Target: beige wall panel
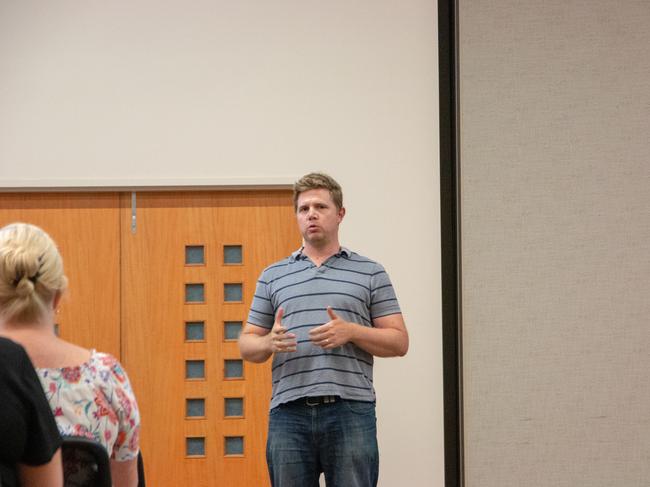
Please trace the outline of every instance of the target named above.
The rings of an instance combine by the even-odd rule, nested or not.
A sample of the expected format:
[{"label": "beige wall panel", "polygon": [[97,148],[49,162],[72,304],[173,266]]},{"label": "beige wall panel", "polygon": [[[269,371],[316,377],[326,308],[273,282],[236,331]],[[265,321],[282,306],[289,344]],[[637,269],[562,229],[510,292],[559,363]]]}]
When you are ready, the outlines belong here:
[{"label": "beige wall panel", "polygon": [[648,123],[650,116],[650,3],[643,1],[514,1],[460,0],[460,68],[463,362],[465,431],[465,471],[467,487],[646,486],[650,475],[650,399],[647,383],[650,342],[647,323],[650,312],[650,177]]}]

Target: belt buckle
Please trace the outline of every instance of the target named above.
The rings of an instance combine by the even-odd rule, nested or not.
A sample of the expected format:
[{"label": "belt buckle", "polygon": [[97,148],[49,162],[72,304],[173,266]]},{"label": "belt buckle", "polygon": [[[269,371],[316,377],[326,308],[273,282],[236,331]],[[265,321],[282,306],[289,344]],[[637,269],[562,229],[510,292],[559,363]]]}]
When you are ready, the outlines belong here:
[{"label": "belt buckle", "polygon": [[327,396],[305,397],[305,405],[312,407],[317,406],[323,404],[328,404],[336,402],[336,396],[328,395]]},{"label": "belt buckle", "polygon": [[[306,397],[305,404],[308,406],[312,407],[321,404],[321,397]],[[313,400],[315,402],[310,402]]]}]

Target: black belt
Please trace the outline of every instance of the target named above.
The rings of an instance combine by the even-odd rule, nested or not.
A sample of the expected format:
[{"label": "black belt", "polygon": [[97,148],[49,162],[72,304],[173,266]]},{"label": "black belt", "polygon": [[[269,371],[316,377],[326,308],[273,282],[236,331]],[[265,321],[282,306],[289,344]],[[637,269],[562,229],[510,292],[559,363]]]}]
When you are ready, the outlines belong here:
[{"label": "black belt", "polygon": [[339,396],[331,395],[325,395],[323,396],[315,396],[300,398],[299,402],[304,404],[304,405],[312,407],[327,404],[332,404],[341,399]]}]

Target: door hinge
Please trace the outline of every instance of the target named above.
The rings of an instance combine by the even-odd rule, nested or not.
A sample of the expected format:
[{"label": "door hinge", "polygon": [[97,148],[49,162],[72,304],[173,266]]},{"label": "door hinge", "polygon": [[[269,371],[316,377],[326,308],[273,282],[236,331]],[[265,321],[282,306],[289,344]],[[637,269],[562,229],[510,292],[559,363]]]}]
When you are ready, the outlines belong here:
[{"label": "door hinge", "polygon": [[137,225],[137,217],[136,210],[137,212],[136,197],[136,192],[132,192],[131,197],[131,233],[134,234],[136,233]]}]

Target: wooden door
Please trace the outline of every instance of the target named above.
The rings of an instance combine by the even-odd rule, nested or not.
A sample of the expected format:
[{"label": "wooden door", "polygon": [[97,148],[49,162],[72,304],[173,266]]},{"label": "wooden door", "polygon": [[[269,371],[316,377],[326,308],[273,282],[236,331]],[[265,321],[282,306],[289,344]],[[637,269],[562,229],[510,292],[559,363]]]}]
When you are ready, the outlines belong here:
[{"label": "wooden door", "polygon": [[120,357],[120,247],[119,193],[0,193],[0,227],[13,222],[23,222],[35,224],[47,231],[57,244],[63,258],[65,272],[69,280],[69,288],[62,301],[57,318],[58,331],[61,337],[88,348],[94,348]]},{"label": "wooden door", "polygon": [[137,394],[142,416],[142,443],[148,483],[158,486],[193,486],[262,487],[268,485],[265,448],[271,381],[269,364],[255,365],[241,361],[236,341],[237,328],[245,322],[257,279],[263,267],[291,253],[299,244],[289,192],[270,192],[138,193],[134,233],[131,229],[131,195],[124,195],[122,203],[122,336],[123,360]]},{"label": "wooden door", "polygon": [[[265,457],[265,444],[271,381],[269,363],[258,365],[241,362],[235,338],[238,324],[245,322],[258,275],[265,266],[287,255],[300,245],[289,191],[249,192],[137,193],[134,233],[132,229],[132,193],[0,193],[0,226],[17,220],[35,224],[46,230],[59,245],[70,287],[57,318],[61,337],[89,348],[110,352],[123,362],[136,393],[142,416],[142,445],[148,484],[160,487],[194,486],[261,487],[268,485]],[[203,370],[203,378],[186,378],[186,367],[189,361],[191,375]],[[194,263],[203,250],[203,262],[186,264],[186,250]],[[224,247],[230,263],[224,263]],[[224,378],[226,371],[235,377]]]}]

